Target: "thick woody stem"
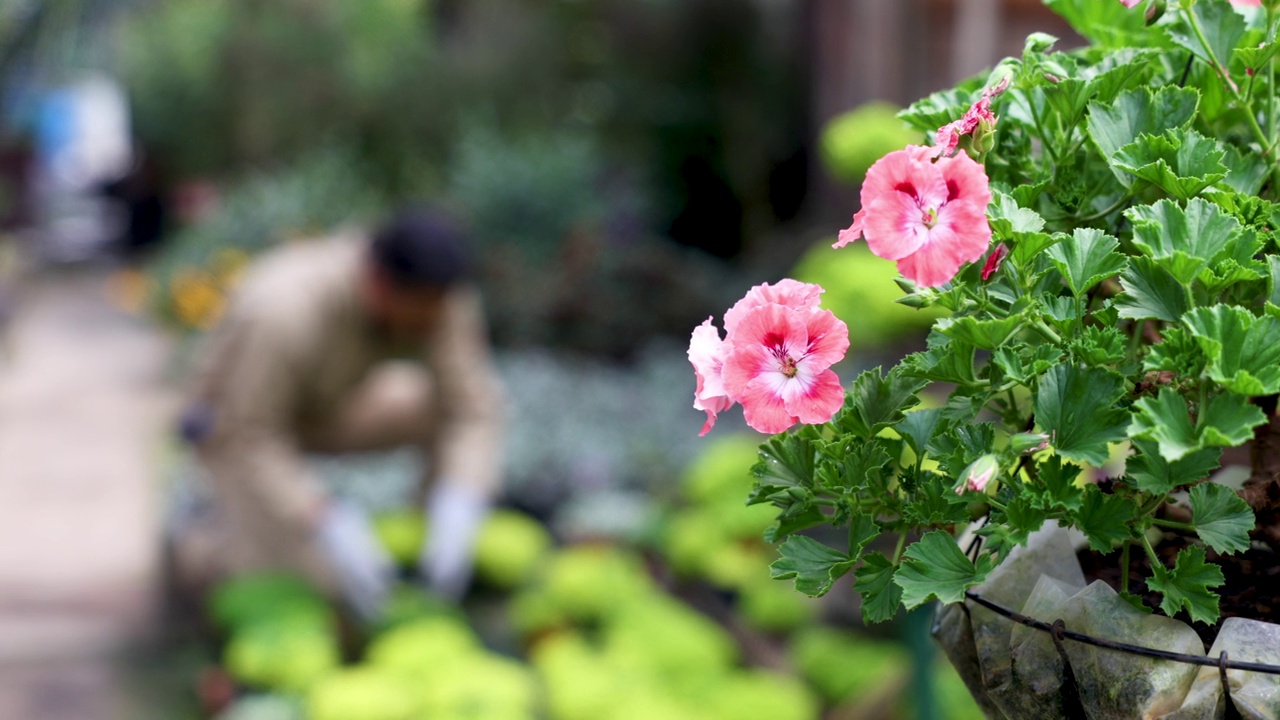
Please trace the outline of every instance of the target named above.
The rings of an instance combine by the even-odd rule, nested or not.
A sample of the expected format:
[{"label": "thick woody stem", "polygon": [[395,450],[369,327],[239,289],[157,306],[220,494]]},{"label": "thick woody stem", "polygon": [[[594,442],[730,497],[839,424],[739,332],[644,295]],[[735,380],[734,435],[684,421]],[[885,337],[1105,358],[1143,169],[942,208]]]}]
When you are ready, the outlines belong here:
[{"label": "thick woody stem", "polygon": [[1255,536],[1280,553],[1280,417],[1277,413],[1277,401],[1280,396],[1256,397],[1255,402],[1265,413],[1268,421],[1256,429],[1251,449],[1251,475],[1240,491],[1240,496],[1254,509],[1257,523]]}]

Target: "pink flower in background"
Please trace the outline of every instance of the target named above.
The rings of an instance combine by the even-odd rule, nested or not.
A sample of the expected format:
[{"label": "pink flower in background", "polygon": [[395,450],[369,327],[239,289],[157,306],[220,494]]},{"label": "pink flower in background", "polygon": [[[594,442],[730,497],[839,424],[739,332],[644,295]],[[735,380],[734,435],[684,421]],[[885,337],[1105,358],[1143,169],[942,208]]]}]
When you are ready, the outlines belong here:
[{"label": "pink flower in background", "polygon": [[726,332],[732,334],[743,316],[755,308],[768,304],[778,304],[795,309],[812,309],[818,307],[823,289],[820,285],[804,283],[788,278],[773,285],[763,283],[752,288],[747,295],[726,312],[724,320]]},{"label": "pink flower in background", "polygon": [[728,395],[742,404],[747,425],[763,433],[780,433],[798,422],[819,423],[828,421],[844,404],[844,392],[837,375],[828,368],[843,357],[849,346],[847,326],[829,311],[810,308],[798,309],[779,304],[766,304],[753,309],[742,316],[728,340],[730,349],[723,366],[723,379]]},{"label": "pink flower in background", "polygon": [[841,231],[835,247],[839,248],[864,237],[872,252],[881,258],[897,261],[901,274],[921,286],[938,286],[950,281],[963,265],[981,258],[990,244],[991,232],[985,213],[991,198],[989,183],[982,166],[964,154],[934,159],[934,149],[922,146],[910,146],[882,157],[870,168],[861,191],[862,208],[855,215],[851,226]]},{"label": "pink flower in background", "polygon": [[1142,2],[1142,0],[1118,0],[1127,8],[1132,8],[1136,6]]},{"label": "pink flower in background", "polygon": [[1261,7],[1261,0],[1231,0],[1231,4],[1244,7]]},{"label": "pink flower in background", "polygon": [[696,378],[694,408],[705,411],[708,416],[700,434],[704,435],[713,428],[718,414],[740,402],[748,425],[763,433],[779,433],[798,423],[826,423],[844,405],[844,391],[831,365],[842,359],[849,346],[847,326],[830,312],[817,307],[823,287],[785,279],[776,284],[757,285],[725,314],[726,337],[722,338],[710,318],[694,329],[688,353]]},{"label": "pink flower in background", "polygon": [[688,357],[695,370],[696,382],[694,409],[706,411],[707,419],[699,435],[705,435],[713,428],[718,414],[732,407],[734,403],[725,393],[722,372],[725,357],[728,351],[728,346],[720,336],[718,329],[712,325],[712,317],[694,329],[688,353]]}]

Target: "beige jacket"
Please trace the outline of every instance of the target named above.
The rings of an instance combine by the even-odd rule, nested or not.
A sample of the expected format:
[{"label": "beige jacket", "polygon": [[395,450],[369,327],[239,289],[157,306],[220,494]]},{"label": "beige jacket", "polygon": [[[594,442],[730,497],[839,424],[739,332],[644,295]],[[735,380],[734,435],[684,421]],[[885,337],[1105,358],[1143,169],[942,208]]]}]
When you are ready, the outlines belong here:
[{"label": "beige jacket", "polygon": [[[325,493],[302,459],[309,437],[331,434],[352,397],[378,365],[400,356],[364,313],[359,296],[366,244],[361,238],[352,237],[293,244],[268,254],[250,269],[231,301],[227,315],[213,335],[195,386],[195,401],[210,409],[211,426],[198,448],[212,477],[215,493],[236,534],[245,534],[239,565],[297,564],[299,552],[309,556],[313,526]],[[446,478],[494,491],[500,474],[501,388],[491,365],[486,329],[477,292],[469,287],[449,294],[440,325],[415,349],[431,388],[419,428],[410,428],[405,437],[420,437],[428,452],[432,478]]]}]

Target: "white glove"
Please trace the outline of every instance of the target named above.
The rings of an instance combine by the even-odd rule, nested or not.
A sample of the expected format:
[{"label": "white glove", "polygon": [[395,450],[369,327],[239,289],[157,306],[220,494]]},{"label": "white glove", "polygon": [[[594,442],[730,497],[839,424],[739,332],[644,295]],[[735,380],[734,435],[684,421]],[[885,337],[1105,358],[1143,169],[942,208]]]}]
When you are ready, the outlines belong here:
[{"label": "white glove", "polygon": [[475,537],[489,510],[489,497],[487,493],[459,483],[446,480],[439,483],[431,494],[426,510],[428,521],[428,535],[419,554],[418,568],[429,589],[443,597],[456,601],[462,597],[470,582],[473,565],[473,549]]},{"label": "white glove", "polygon": [[394,577],[394,567],[392,561],[377,539],[365,514],[356,508],[339,500],[328,504],[318,526],[318,542],[336,575],[345,600],[360,617],[366,620],[375,620],[380,614]]}]

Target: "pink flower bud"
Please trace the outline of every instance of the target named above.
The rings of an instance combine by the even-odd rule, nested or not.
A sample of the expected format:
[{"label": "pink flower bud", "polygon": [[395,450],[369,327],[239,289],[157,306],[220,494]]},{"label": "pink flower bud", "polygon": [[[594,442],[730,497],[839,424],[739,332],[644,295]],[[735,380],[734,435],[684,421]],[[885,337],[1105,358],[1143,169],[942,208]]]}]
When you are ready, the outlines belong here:
[{"label": "pink flower bud", "polygon": [[997,474],[1000,470],[998,459],[993,454],[987,454],[982,456],[969,465],[961,474],[961,482],[956,489],[956,494],[962,494],[967,490],[978,492],[983,492],[988,484]]},{"label": "pink flower bud", "polygon": [[981,273],[981,278],[984,282],[989,280],[999,269],[1003,261],[1009,255],[1009,250],[1007,246],[1000,242],[996,247],[988,256]]}]

